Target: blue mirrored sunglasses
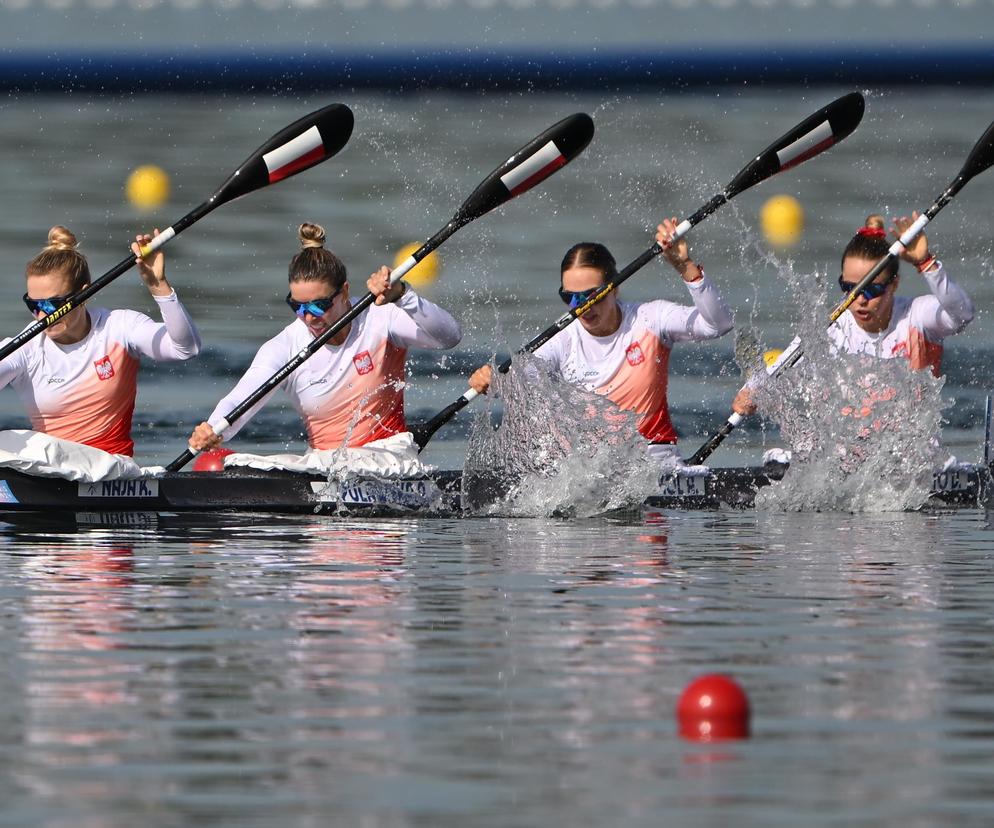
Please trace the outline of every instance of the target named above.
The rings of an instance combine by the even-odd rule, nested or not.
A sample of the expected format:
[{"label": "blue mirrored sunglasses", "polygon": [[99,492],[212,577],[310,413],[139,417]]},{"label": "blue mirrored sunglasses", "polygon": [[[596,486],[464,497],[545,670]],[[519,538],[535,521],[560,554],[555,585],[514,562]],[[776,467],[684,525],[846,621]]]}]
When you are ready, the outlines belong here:
[{"label": "blue mirrored sunglasses", "polygon": [[559,294],[563,302],[569,306],[572,311],[585,304],[605,286],[601,285],[593,288],[582,291],[569,291],[562,288],[559,289]]},{"label": "blue mirrored sunglasses", "polygon": [[285,300],[287,304],[298,317],[302,318],[307,314],[314,316],[323,316],[331,307],[337,297],[346,286],[343,284],[329,296],[325,298],[304,302],[299,302],[293,299],[290,293],[288,293]]},{"label": "blue mirrored sunglasses", "polygon": [[22,298],[29,311],[33,314],[42,313],[50,315],[56,310],[66,304],[71,295],[61,296],[56,296],[44,299],[31,299],[26,292]]},{"label": "blue mirrored sunglasses", "polygon": [[[883,282],[872,282],[862,288],[858,295],[869,301],[883,296],[893,279],[893,275]],[[845,282],[841,274],[838,281],[842,292],[847,295],[857,287],[857,283]]]}]

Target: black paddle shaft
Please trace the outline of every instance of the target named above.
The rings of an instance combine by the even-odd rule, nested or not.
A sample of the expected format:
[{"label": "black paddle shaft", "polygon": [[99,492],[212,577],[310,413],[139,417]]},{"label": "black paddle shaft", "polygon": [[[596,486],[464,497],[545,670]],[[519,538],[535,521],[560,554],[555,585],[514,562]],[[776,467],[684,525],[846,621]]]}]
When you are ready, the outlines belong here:
[{"label": "black paddle shaft", "polygon": [[[406,260],[391,272],[391,283],[396,281],[461,228],[542,182],[578,156],[589,145],[594,133],[593,119],[584,113],[576,113],[558,122],[525,145],[489,174],[466,199],[449,222]],[[366,293],[344,316],[311,342],[224,418],[233,424],[376,300],[372,293]],[[178,471],[197,455],[188,448],[165,468],[169,471]]]}]

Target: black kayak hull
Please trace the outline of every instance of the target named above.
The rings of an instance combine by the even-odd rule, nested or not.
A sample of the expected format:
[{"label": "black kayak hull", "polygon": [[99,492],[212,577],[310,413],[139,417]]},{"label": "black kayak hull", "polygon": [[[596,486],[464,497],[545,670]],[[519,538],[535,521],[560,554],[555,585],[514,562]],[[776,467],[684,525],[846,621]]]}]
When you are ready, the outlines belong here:
[{"label": "black kayak hull", "polygon": [[[358,476],[330,482],[322,477],[290,472],[230,469],[220,472],[175,472],[151,479],[80,483],[57,478],[34,476],[10,470],[0,470],[0,515],[29,512],[48,515],[124,513],[239,512],[294,514],[387,514],[454,515],[475,511],[500,496],[501,480],[477,480],[464,493],[462,475],[459,471],[434,472],[430,477],[388,480]],[[757,491],[785,477],[789,467],[781,464],[768,464],[762,467],[737,467],[687,471],[660,477],[658,493],[646,498],[646,508],[699,510],[754,507]],[[930,506],[980,506],[987,503],[994,489],[990,467],[976,465],[934,474]]]}]

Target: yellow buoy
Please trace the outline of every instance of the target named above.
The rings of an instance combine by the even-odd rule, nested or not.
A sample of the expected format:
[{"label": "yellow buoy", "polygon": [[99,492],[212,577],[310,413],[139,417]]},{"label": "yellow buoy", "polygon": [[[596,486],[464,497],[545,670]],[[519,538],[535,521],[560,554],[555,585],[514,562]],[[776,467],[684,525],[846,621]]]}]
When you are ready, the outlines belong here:
[{"label": "yellow buoy", "polygon": [[765,202],[761,210],[760,221],[763,234],[767,242],[774,247],[783,248],[794,246],[800,238],[804,227],[804,211],[798,200],[788,195],[778,195],[772,197]]},{"label": "yellow buoy", "polygon": [[772,349],[764,352],[763,359],[764,364],[768,367],[772,365],[781,355],[784,351],[777,349]]},{"label": "yellow buoy", "polygon": [[[441,260],[436,252],[432,252],[415,265],[403,278],[416,288],[432,284],[437,278],[441,270]],[[393,267],[395,268],[408,258],[421,247],[421,243],[413,242],[406,245],[399,250],[394,258]]]},{"label": "yellow buoy", "polygon": [[142,210],[150,210],[160,206],[168,199],[170,190],[169,179],[165,171],[154,165],[143,165],[132,171],[127,180],[125,188],[126,195],[130,203]]}]

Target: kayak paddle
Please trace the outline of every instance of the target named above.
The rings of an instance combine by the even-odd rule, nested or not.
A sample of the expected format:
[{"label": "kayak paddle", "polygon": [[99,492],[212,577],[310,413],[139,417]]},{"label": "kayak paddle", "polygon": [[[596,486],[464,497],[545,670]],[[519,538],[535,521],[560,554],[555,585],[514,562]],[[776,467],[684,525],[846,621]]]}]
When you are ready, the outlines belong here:
[{"label": "kayak paddle", "polygon": [[[862,291],[910,245],[937,213],[945,207],[971,179],[994,164],[994,123],[992,123],[972,149],[962,168],[954,180],[926,211],[900,235],[887,252],[830,313],[829,329],[855,301]],[[745,420],[744,416],[733,412],[726,421],[688,461],[689,465],[698,465],[704,462],[733,430]],[[766,374],[774,379],[800,360],[803,355],[803,347],[800,341],[796,341],[786,348],[773,363],[767,366]]]},{"label": "kayak paddle", "polygon": [[[853,92],[839,98],[807,118],[764,150],[744,167],[727,186],[677,227],[672,243],[680,239],[693,227],[740,193],[780,172],[795,166],[819,154],[851,134],[859,124],[864,112],[864,99],[860,93]],[[657,242],[621,270],[614,279],[606,284],[583,304],[567,312],[549,327],[518,350],[517,354],[532,353],[616,289],[628,278],[663,251],[663,247]],[[479,394],[471,388],[460,397],[425,423],[411,430],[420,452],[438,430]],[[511,362],[508,358],[497,369],[505,374],[510,368]]]},{"label": "kayak paddle", "polygon": [[[236,169],[212,196],[141,248],[141,255],[145,256],[157,249],[221,205],[297,174],[337,154],[346,144],[352,134],[354,119],[351,110],[343,104],[331,104],[300,119],[273,136]],[[28,327],[0,349],[0,359],[7,357],[132,267],[135,263],[135,256],[131,254],[108,272],[65,300],[64,304]]]},{"label": "kayak paddle", "polygon": [[[593,137],[594,125],[589,115],[577,113],[562,120],[525,145],[485,178],[470,195],[447,224],[391,272],[390,283],[394,284],[419,262],[438,247],[459,229],[533,187],[570,162],[584,150]],[[368,291],[346,314],[311,342],[229,413],[216,431],[220,435],[264,397],[375,301],[375,296]],[[189,448],[166,467],[167,471],[178,471],[196,456],[197,452]]]}]

